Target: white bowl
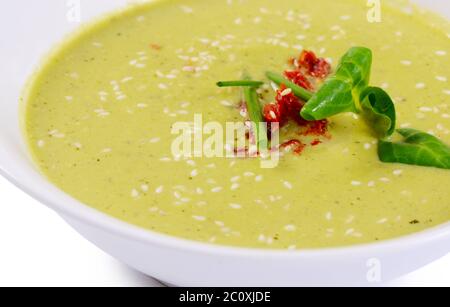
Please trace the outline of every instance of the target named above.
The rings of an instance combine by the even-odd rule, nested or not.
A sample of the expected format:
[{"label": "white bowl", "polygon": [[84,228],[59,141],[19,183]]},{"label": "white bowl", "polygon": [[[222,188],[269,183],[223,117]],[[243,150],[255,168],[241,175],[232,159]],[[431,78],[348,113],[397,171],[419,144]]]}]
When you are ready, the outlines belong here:
[{"label": "white bowl", "polygon": [[[0,54],[2,72],[0,76],[0,126],[0,172],[24,191],[53,209],[86,238],[111,255],[139,271],[170,284],[182,286],[277,286],[367,284],[390,280],[417,269],[447,254],[450,246],[450,223],[412,235],[379,243],[342,248],[296,251],[276,251],[215,246],[176,238],[141,229],[106,215],[88,207],[62,192],[50,183],[39,173],[30,159],[19,128],[19,98],[25,82],[44,54],[67,33],[80,25],[66,22],[66,5],[72,1],[48,0],[33,1],[25,0],[15,0],[4,4],[0,14],[1,43]],[[85,20],[125,4],[126,0],[81,0],[83,16]],[[431,1],[417,1],[450,17],[450,6],[446,0],[429,2]]]}]

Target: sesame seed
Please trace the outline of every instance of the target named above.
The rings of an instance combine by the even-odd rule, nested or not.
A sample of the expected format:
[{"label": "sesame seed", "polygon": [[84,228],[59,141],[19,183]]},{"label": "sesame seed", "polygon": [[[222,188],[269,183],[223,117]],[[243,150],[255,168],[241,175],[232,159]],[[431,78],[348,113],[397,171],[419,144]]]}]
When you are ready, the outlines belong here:
[{"label": "sesame seed", "polygon": [[182,108],[186,108],[190,106],[190,102],[182,102],[181,105]]},{"label": "sesame seed", "polygon": [[347,229],[345,233],[346,236],[348,236],[354,233],[356,231],[352,228],[348,229]]},{"label": "sesame seed", "polygon": [[255,181],[257,182],[261,182],[263,180],[263,176],[261,175],[259,175],[255,177]]},{"label": "sesame seed", "polygon": [[436,55],[440,56],[444,56],[448,53],[447,52],[443,50],[439,50],[435,52]]},{"label": "sesame seed", "polygon": [[355,218],[352,214],[351,216],[348,217],[345,221],[346,224],[349,224],[353,222]]},{"label": "sesame seed", "polygon": [[362,183],[359,181],[353,181],[350,183],[354,186],[360,186]]},{"label": "sesame seed", "polygon": [[214,224],[220,227],[224,227],[225,225],[225,223],[221,221],[217,221],[213,222],[216,223]]},{"label": "sesame seed", "polygon": [[131,197],[136,198],[140,197],[138,196],[140,195],[138,190],[134,189],[132,189],[131,193]]},{"label": "sesame seed", "polygon": [[443,82],[447,82],[447,78],[444,76],[436,76],[436,78],[435,76],[436,80]]},{"label": "sesame seed", "polygon": [[238,189],[240,186],[238,183],[234,183],[232,184],[230,189],[233,191]]},{"label": "sesame seed", "polygon": [[193,215],[192,218],[198,221],[206,221],[206,217],[202,216],[199,216]]},{"label": "sesame seed", "polygon": [[403,170],[394,170],[393,173],[395,176],[400,176],[403,172]]},{"label": "sesame seed", "polygon": [[389,220],[387,218],[383,218],[379,220],[378,219],[377,224],[383,224],[387,222]]},{"label": "sesame seed", "polygon": [[41,140],[38,140],[37,142],[37,146],[41,148],[43,148],[45,145],[45,141]]},{"label": "sesame seed", "polygon": [[332,219],[332,213],[331,212],[327,212],[325,216],[326,220],[331,221]]},{"label": "sesame seed", "polygon": [[233,103],[229,101],[225,100],[224,100],[220,102],[223,106],[229,107],[233,106]]},{"label": "sesame seed", "polygon": [[230,208],[235,209],[240,209],[243,207],[239,204],[232,203],[228,206],[230,206]]},{"label": "sesame seed", "polygon": [[415,87],[418,89],[422,89],[426,87],[427,86],[423,83],[417,83]]},{"label": "sesame seed", "polygon": [[422,112],[431,112],[434,110],[432,108],[428,107],[421,107],[418,109]]},{"label": "sesame seed", "polygon": [[412,65],[412,61],[408,60],[403,60],[402,59],[401,64],[405,66],[409,66]]},{"label": "sesame seed", "polygon": [[422,119],[426,117],[425,114],[418,112],[417,114],[416,112],[416,116],[418,119]]},{"label": "sesame seed", "polygon": [[235,176],[230,179],[231,182],[235,182],[239,181],[241,177],[239,176]]},{"label": "sesame seed", "polygon": [[296,230],[296,226],[292,225],[286,225],[284,228],[285,231],[292,232]]},{"label": "sesame seed", "polygon": [[287,189],[292,189],[293,187],[293,186],[290,182],[286,181],[284,181],[283,184]]},{"label": "sesame seed", "polygon": [[221,187],[216,187],[210,190],[212,191],[210,192],[217,193],[219,192],[222,191],[223,188]]},{"label": "sesame seed", "polygon": [[154,213],[159,211],[159,208],[157,207],[150,207],[148,210],[149,212]]},{"label": "sesame seed", "polygon": [[158,194],[161,194],[163,192],[164,188],[163,186],[158,186],[160,187],[156,188],[155,192]]},{"label": "sesame seed", "polygon": [[288,88],[286,89],[281,92],[281,96],[286,96],[292,93],[292,89]]}]

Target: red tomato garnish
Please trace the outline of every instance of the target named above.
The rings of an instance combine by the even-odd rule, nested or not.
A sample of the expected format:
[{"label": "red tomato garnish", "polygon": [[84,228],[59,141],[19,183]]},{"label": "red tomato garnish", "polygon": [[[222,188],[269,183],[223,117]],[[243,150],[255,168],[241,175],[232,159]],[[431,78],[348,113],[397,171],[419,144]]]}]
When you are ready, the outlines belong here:
[{"label": "red tomato garnish", "polygon": [[302,67],[304,68],[309,72],[313,71],[318,59],[314,52],[306,50],[304,50],[300,55],[298,62],[299,62],[300,67]]},{"label": "red tomato garnish", "polygon": [[331,70],[331,65],[324,59],[320,58],[314,67],[314,70],[310,73],[315,77],[320,78],[322,79],[326,77],[330,74]]},{"label": "red tomato garnish", "polygon": [[310,51],[304,50],[301,54],[298,61],[300,67],[305,69],[308,74],[317,78],[324,78],[330,74],[331,70],[331,66],[325,59],[317,57],[314,52]]},{"label": "red tomato garnish", "polygon": [[150,45],[150,49],[151,48],[155,50],[159,50],[158,51],[162,49],[163,48],[159,45],[154,43],[151,43]]},{"label": "red tomato garnish", "polygon": [[322,120],[318,121],[313,121],[308,123],[308,127],[306,131],[302,134],[306,135],[323,136],[324,136],[327,134],[328,128],[328,121],[326,120]]},{"label": "red tomato garnish", "polygon": [[264,106],[263,114],[264,118],[267,123],[272,123],[276,122],[281,123],[283,122],[282,113],[281,115],[280,105],[275,103],[271,103]]},{"label": "red tomato garnish", "polygon": [[312,141],[311,144],[312,146],[316,146],[322,143],[323,142],[318,139],[316,139]]},{"label": "red tomato garnish", "polygon": [[312,84],[311,83],[304,75],[301,71],[296,70],[294,71],[285,71],[285,75],[287,79],[288,79],[294,83],[308,90],[312,90],[313,88]]},{"label": "red tomato garnish", "polygon": [[307,122],[299,115],[305,103],[295,96],[293,92],[287,93],[286,91],[287,89],[285,85],[281,85],[277,92],[276,101],[280,107],[282,122],[281,120],[280,125],[286,123],[290,119],[294,120],[300,125],[305,125]]},{"label": "red tomato garnish", "polygon": [[287,150],[291,150],[296,154],[300,155],[303,151],[305,148],[307,146],[300,141],[296,139],[294,139],[289,141],[288,141],[280,145],[280,148]]}]

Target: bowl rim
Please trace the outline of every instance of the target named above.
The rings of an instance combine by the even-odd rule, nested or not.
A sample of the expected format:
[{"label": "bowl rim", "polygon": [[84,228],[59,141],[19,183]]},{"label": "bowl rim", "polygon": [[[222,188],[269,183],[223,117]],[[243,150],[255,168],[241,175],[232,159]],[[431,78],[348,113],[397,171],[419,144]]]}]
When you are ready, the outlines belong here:
[{"label": "bowl rim", "polygon": [[[4,136],[5,132],[0,132],[0,174],[20,189],[32,197],[60,214],[125,238],[144,243],[186,252],[202,253],[213,255],[223,255],[240,257],[267,258],[329,257],[350,254],[371,255],[386,251],[391,251],[409,249],[450,239],[450,221],[418,232],[390,239],[369,243],[343,246],[289,250],[285,249],[253,248],[213,244],[160,233],[134,225],[90,207],[62,191],[50,182],[41,172],[36,169],[34,162],[28,155],[21,159],[7,150],[11,145]],[[25,144],[24,134],[20,133],[21,138],[20,142]],[[151,0],[150,2],[157,3],[162,0]],[[30,174],[25,178],[20,176],[24,174]],[[11,148],[13,152],[18,149]]]}]

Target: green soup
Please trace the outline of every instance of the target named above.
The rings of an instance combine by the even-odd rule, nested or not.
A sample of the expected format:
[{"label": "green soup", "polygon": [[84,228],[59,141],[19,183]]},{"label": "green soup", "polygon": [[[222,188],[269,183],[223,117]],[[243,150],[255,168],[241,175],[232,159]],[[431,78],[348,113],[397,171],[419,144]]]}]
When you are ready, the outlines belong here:
[{"label": "green soup", "polygon": [[432,133],[450,144],[449,103],[450,88],[446,76],[450,70],[448,24],[439,26],[415,12],[406,14],[385,5],[381,23],[368,23],[366,1],[246,0],[240,1],[172,0],[136,7],[114,15],[87,29],[63,45],[49,60],[35,78],[28,95],[25,115],[26,135],[35,161],[50,181],[83,203],[122,220],[147,229],[184,238],[217,244],[250,247],[290,249],[315,248],[359,244],[392,238],[416,232],[450,220],[450,172],[446,170],[397,164],[385,164],[378,161],[376,141],[364,123],[351,113],[330,118],[329,133],[331,137],[318,146],[308,146],[301,155],[285,154],[276,168],[262,169],[259,159],[201,158],[179,158],[170,154],[174,137],[171,130],[176,122],[192,122],[195,114],[202,114],[204,122],[214,121],[220,123],[240,121],[239,111],[232,106],[241,100],[241,89],[220,89],[215,86],[217,80],[238,78],[245,69],[256,79],[264,79],[265,70],[281,71],[287,67],[287,60],[306,48],[332,60],[333,67],[348,48],[355,45],[367,46],[374,51],[373,84],[386,88],[395,100],[400,126],[417,128]]}]

